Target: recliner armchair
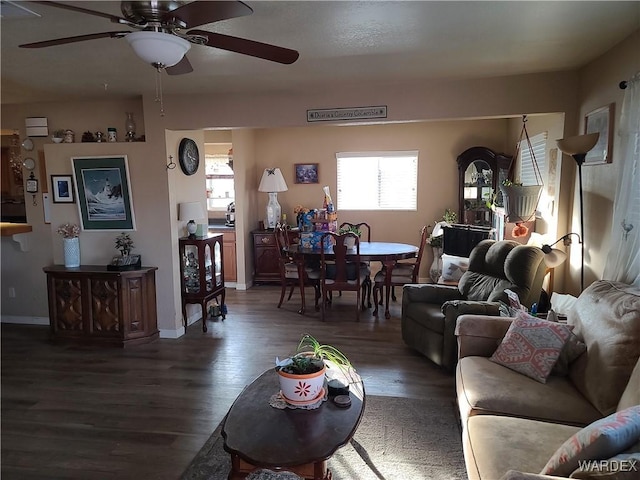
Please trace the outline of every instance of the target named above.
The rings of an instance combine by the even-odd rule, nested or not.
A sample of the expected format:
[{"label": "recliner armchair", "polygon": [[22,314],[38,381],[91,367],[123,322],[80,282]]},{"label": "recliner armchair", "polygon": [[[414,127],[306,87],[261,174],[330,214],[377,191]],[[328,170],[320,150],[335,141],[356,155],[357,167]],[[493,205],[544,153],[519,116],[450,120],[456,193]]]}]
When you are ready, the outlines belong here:
[{"label": "recliner armchair", "polygon": [[508,304],[508,299],[503,290],[509,289],[518,294],[521,303],[528,308],[539,300],[546,269],[543,250],[533,246],[522,245],[514,241],[482,240],[472,251],[469,258],[469,268],[462,276],[457,286],[437,284],[408,284],[403,287],[401,326],[403,340],[409,346],[426,356],[435,363],[451,371],[455,366],[457,359],[457,344],[454,332],[458,316],[466,314],[499,315],[500,301]]}]

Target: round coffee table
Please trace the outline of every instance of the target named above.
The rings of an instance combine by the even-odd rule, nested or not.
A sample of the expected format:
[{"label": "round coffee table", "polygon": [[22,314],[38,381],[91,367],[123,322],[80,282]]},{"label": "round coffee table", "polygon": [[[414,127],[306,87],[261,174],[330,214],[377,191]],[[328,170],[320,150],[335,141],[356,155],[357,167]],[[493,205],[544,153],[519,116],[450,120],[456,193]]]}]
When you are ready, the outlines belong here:
[{"label": "round coffee table", "polygon": [[232,470],[228,479],[243,479],[251,472],[258,468],[265,468],[290,471],[306,479],[327,480],[332,477],[326,463],[336,450],[349,442],[354,435],[364,411],[365,401],[364,388],[361,381],[350,385],[351,405],[347,408],[340,408],[334,404],[331,397],[314,410],[292,409],[276,409],[269,404],[270,397],[279,392],[279,383],[275,369],[269,369],[247,386],[234,402],[225,418],[222,430],[224,448],[231,456]]}]

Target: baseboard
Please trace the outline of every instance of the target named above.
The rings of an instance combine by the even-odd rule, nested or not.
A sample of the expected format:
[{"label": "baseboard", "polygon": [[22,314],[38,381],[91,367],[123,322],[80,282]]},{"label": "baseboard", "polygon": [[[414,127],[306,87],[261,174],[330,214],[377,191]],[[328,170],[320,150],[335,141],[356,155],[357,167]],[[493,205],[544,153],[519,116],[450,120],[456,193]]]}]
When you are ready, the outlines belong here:
[{"label": "baseboard", "polygon": [[5,315],[0,316],[0,323],[20,324],[29,325],[43,325],[50,326],[49,317],[20,316]]},{"label": "baseboard", "polygon": [[179,338],[185,334],[185,329],[182,325],[180,328],[174,330],[166,329],[160,329],[159,332],[159,337],[162,338],[175,339]]}]

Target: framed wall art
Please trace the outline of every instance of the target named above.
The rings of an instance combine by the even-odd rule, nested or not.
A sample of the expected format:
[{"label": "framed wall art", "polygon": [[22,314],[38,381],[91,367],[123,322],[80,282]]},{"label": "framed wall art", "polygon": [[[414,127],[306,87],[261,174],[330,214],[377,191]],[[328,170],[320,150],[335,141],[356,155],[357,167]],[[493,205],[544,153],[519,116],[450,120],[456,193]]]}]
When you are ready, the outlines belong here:
[{"label": "framed wall art", "polygon": [[599,132],[599,137],[598,141],[592,150],[587,153],[584,165],[590,165],[608,163],[612,163],[613,131],[614,112],[615,102],[608,105],[589,112],[585,117],[585,123],[584,134]]},{"label": "framed wall art", "polygon": [[122,231],[135,230],[135,223],[128,169],[127,156],[87,157],[72,157],[73,176],[77,194],[79,211],[83,230],[99,230],[103,231],[114,230]]},{"label": "framed wall art", "polygon": [[52,194],[53,193],[52,197],[53,203],[75,203],[74,193],[73,180],[71,175],[51,175]]},{"label": "framed wall art", "polygon": [[315,184],[319,183],[318,170],[318,163],[300,163],[294,165],[295,171],[295,183],[302,184]]}]

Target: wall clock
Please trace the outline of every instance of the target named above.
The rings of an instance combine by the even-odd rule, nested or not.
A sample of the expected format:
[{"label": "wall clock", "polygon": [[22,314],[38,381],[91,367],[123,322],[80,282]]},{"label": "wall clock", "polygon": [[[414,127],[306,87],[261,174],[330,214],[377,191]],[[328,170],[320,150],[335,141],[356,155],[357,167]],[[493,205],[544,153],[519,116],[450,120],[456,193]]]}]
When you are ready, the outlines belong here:
[{"label": "wall clock", "polygon": [[179,145],[178,155],[181,168],[185,175],[194,175],[198,169],[199,163],[199,153],[197,145],[195,141],[189,138],[183,138]]}]

